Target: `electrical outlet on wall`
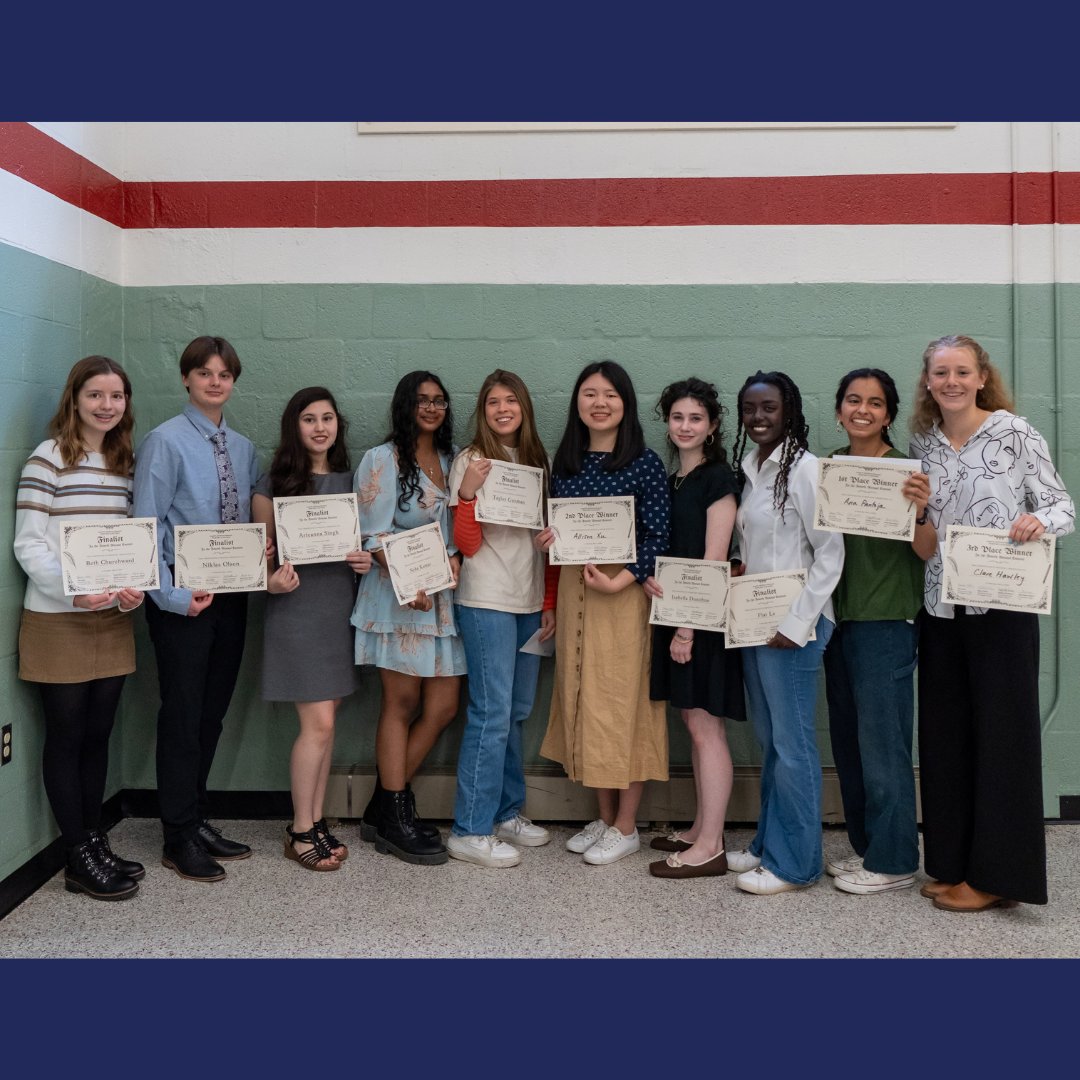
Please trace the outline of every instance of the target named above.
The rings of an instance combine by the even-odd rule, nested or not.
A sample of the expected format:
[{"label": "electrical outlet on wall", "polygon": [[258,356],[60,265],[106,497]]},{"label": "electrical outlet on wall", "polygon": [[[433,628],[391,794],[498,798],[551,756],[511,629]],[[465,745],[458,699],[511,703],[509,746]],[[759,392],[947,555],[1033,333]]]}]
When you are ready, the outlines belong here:
[{"label": "electrical outlet on wall", "polygon": [[12,723],[4,724],[0,731],[0,767],[9,763],[12,759]]}]

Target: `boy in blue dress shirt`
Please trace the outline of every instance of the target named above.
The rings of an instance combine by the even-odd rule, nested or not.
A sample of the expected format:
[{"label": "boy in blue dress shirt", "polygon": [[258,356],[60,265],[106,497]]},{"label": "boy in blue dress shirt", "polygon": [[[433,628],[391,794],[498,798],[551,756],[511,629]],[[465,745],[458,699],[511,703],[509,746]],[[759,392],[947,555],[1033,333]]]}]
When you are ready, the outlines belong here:
[{"label": "boy in blue dress shirt", "polygon": [[223,338],[203,335],[190,342],[180,358],[180,372],[190,400],[182,413],[152,430],[138,448],[134,482],[134,515],[158,519],[160,589],[149,593],[146,615],[157,660],[161,702],[157,727],[157,783],[164,837],[162,864],[190,880],[213,883],[226,877],[220,861],[248,858],[249,846],[227,839],[207,820],[207,780],[242,658],[246,625],[247,593],[206,593],[177,588],[173,577],[175,526],[249,522],[251,493],[259,472],[254,444],[227,426],[222,413],[242,368],[235,349]]}]

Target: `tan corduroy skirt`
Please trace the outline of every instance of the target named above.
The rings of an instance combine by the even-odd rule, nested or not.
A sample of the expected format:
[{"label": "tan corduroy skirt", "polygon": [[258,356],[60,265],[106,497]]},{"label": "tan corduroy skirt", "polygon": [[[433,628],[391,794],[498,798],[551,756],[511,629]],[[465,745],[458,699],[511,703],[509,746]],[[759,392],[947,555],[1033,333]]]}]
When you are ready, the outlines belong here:
[{"label": "tan corduroy skirt", "polygon": [[[634,781],[668,780],[668,741],[665,703],[649,699],[651,637],[647,623],[649,602],[640,586],[634,584],[611,596],[586,588],[579,567],[563,567],[560,576],[557,609],[555,682],[547,731],[540,751],[543,756],[561,763],[571,779],[593,788],[625,789]],[[612,578],[624,567],[609,564],[600,568]]]},{"label": "tan corduroy skirt", "polygon": [[106,610],[45,613],[23,609],[19,637],[19,676],[22,680],[44,683],[72,684],[132,673],[136,669],[132,615],[114,607]]}]

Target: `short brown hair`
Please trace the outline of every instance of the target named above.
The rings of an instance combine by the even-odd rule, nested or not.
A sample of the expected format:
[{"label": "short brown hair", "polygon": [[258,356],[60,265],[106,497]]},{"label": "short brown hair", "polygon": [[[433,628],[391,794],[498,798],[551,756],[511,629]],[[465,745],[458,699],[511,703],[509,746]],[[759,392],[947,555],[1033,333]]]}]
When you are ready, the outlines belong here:
[{"label": "short brown hair", "polygon": [[241,374],[241,362],[235,349],[226,339],[216,336],[203,335],[196,338],[187,345],[180,358],[180,371],[182,376],[187,377],[192,371],[202,367],[215,355],[219,356],[235,382]]}]

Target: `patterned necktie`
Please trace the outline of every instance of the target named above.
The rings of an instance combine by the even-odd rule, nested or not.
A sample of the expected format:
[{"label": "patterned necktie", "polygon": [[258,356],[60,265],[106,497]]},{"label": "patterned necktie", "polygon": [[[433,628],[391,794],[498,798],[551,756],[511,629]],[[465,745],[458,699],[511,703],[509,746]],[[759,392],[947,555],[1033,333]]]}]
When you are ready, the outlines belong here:
[{"label": "patterned necktie", "polygon": [[230,457],[226,445],[225,431],[219,431],[209,437],[214,449],[215,461],[218,473],[221,503],[221,523],[233,523],[239,520],[238,488]]}]

